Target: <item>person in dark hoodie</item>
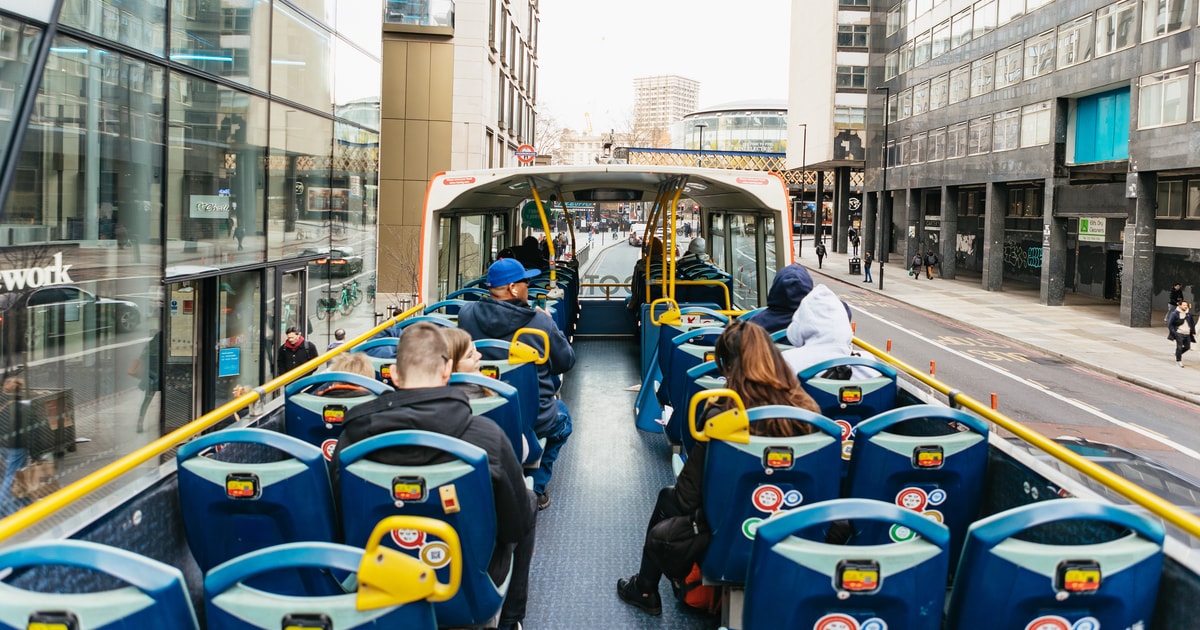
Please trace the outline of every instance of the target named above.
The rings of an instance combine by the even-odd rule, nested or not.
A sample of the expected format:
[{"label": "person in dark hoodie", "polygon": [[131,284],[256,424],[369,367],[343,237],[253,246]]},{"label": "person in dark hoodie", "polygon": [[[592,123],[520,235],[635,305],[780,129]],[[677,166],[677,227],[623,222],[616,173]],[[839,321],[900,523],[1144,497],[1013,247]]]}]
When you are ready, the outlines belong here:
[{"label": "person in dark hoodie", "polygon": [[778,272],[768,293],[766,309],[753,316],[748,320],[761,326],[771,333],[786,329],[792,321],[792,317],[801,302],[813,288],[813,281],[807,269],[797,263],[787,266]]},{"label": "person in dark hoodie", "polygon": [[[551,503],[546,488],[551,476],[554,462],[572,430],[572,420],[566,405],[556,398],[557,383],[553,376],[563,374],[572,368],[575,362],[575,354],[568,341],[545,310],[530,307],[528,303],[529,280],[538,275],[538,271],[527,271],[517,260],[501,259],[489,266],[487,278],[490,295],[463,306],[458,315],[458,326],[469,333],[473,339],[494,339],[509,340],[519,328],[534,328],[547,332],[550,347],[545,349],[540,338],[530,337],[523,340],[548,357],[548,362],[537,366],[539,385],[539,412],[534,427],[535,434],[546,441],[539,468],[532,473],[533,489],[538,496],[538,509],[545,509]],[[495,349],[482,349],[484,359],[506,359],[506,351]]]},{"label": "person in dark hoodie", "polygon": [[[447,385],[453,368],[446,341],[438,327],[428,323],[418,323],[406,329],[397,346],[397,360],[391,371],[396,376],[397,390],[356,406],[347,415],[333,456],[334,472],[341,452],[351,445],[377,435],[397,430],[423,430],[450,436],[486,450],[496,510],[497,542],[488,571],[495,584],[501,584],[511,569],[511,578],[500,616],[499,628],[517,628],[524,617],[528,592],[528,577],[536,529],[535,499],[525,487],[522,467],[501,428],[489,419],[473,415],[467,395],[461,390]],[[381,451],[371,458],[380,463],[398,465],[423,465],[451,461],[448,455],[431,449],[398,449]]]},{"label": "person in dark hoodie", "polygon": [[[316,346],[311,342],[304,339],[297,327],[293,326],[286,329],[286,341],[279,347],[276,364],[276,375],[281,375],[319,356]],[[311,374],[315,369],[304,375]]]}]

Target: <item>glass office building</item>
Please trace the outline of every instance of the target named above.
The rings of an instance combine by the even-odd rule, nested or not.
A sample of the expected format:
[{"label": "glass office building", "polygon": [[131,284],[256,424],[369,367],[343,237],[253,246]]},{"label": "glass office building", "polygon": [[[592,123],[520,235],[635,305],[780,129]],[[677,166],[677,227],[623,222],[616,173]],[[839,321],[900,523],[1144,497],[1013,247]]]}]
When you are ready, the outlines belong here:
[{"label": "glass office building", "polygon": [[[58,455],[58,474],[65,482],[77,478],[230,399],[236,385],[254,386],[274,375],[277,348],[292,325],[324,351],[334,329],[362,330],[374,321],[371,297],[375,286],[383,0],[0,0],[0,139],[3,143],[0,218],[0,447],[6,460]],[[0,493],[0,514],[12,508],[8,473]]]}]

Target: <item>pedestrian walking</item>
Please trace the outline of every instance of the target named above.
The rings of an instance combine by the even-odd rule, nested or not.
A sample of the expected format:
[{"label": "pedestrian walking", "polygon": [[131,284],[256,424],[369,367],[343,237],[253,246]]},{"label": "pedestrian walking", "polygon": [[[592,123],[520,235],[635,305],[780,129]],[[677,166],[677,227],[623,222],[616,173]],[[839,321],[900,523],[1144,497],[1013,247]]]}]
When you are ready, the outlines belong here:
[{"label": "pedestrian walking", "polygon": [[918,251],[913,256],[911,260],[910,273],[915,279],[919,279],[922,272],[923,262],[923,255]]},{"label": "pedestrian walking", "polygon": [[872,276],[871,269],[873,261],[873,256],[872,252],[868,250],[864,254],[862,261],[864,273],[864,283],[869,283],[873,281]]},{"label": "pedestrian walking", "polygon": [[1169,305],[1167,313],[1164,318],[1164,323],[1169,323],[1171,316],[1179,302],[1183,301],[1184,297],[1182,287],[1180,283],[1176,282],[1170,292],[1168,301]]},{"label": "pedestrian walking", "polygon": [[1181,356],[1190,350],[1191,344],[1196,341],[1195,335],[1196,323],[1195,315],[1190,312],[1190,305],[1186,300],[1181,300],[1172,313],[1168,324],[1169,332],[1167,338],[1176,342],[1175,357],[1178,367],[1185,367]]},{"label": "pedestrian walking", "polygon": [[928,279],[933,279],[933,269],[939,262],[938,256],[932,251],[927,251],[924,258],[925,272]]},{"label": "pedestrian walking", "polygon": [[821,269],[823,265],[823,260],[826,255],[827,251],[825,246],[823,242],[818,242],[816,249],[816,254],[818,258],[818,268]]}]

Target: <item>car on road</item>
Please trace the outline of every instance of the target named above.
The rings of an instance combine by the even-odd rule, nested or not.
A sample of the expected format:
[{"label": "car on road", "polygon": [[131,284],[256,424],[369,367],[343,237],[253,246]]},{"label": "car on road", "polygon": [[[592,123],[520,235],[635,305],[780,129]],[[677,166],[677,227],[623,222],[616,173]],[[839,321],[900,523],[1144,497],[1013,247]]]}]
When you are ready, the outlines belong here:
[{"label": "car on road", "polygon": [[66,348],[74,339],[91,344],[98,336],[129,332],[136,329],[142,322],[142,311],[137,303],[125,300],[101,297],[74,285],[49,285],[30,290],[21,290],[0,294],[0,342],[6,351],[24,351],[28,349]]},{"label": "car on road", "polygon": [[309,261],[309,272],[315,277],[348,277],[363,272],[363,256],[356,255],[352,247],[344,246],[331,248],[326,247],[318,248],[308,248],[303,251],[304,256],[319,255],[320,257]]},{"label": "car on road", "polygon": [[636,247],[641,247],[646,227],[645,223],[635,223],[631,225],[628,241],[630,245]]}]

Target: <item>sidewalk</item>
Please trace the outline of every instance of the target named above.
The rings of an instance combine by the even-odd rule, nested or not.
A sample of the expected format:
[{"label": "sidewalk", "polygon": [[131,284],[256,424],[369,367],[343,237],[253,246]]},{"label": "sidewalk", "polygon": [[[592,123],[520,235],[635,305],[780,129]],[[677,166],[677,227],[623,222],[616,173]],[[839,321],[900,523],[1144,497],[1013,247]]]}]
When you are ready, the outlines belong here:
[{"label": "sidewalk", "polygon": [[[892,261],[885,265],[883,289],[879,288],[880,270],[877,261],[872,267],[873,283],[864,283],[862,274],[848,274],[849,254],[830,251],[824,260],[823,269],[817,269],[817,260],[810,242],[805,242],[804,256],[796,261],[809,269],[816,277],[875,292],[957,321],[963,325],[1002,337],[1010,342],[1169,396],[1200,405],[1200,349],[1184,355],[1185,368],[1179,368],[1174,361],[1174,343],[1168,340],[1162,312],[1154,313],[1151,328],[1132,328],[1121,325],[1118,302],[1068,292],[1063,306],[1044,306],[1039,303],[1039,288],[1030,284],[1006,283],[1003,291],[986,291],[981,288],[978,274],[961,274],[955,280],[911,278],[901,256],[891,255]],[[840,287],[830,284],[836,293]]]}]

